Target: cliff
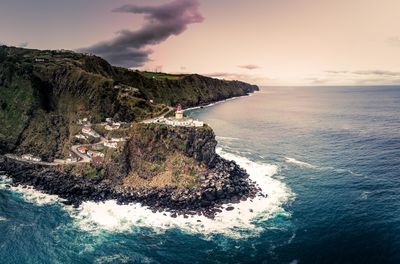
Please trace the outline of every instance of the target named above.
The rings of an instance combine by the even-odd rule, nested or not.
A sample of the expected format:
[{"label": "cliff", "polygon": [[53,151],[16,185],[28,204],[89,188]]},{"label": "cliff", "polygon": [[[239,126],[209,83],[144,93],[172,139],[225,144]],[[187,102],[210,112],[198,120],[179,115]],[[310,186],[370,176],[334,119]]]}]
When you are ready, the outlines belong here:
[{"label": "cliff", "polygon": [[77,206],[84,200],[100,201],[115,199],[121,204],[127,204],[133,202],[139,202],[150,207],[155,211],[168,210],[174,218],[179,214],[188,215],[200,213],[212,218],[216,213],[221,212],[223,204],[234,203],[261,195],[256,185],[248,179],[247,173],[232,161],[225,161],[215,153],[216,142],[214,133],[209,127],[199,128],[176,128],[151,124],[138,124],[130,129],[131,136],[126,145],[108,162],[96,169],[95,178],[89,175],[78,171],[77,167],[48,168],[0,157],[0,171],[6,171],[13,179],[13,184],[29,185],[49,194],[55,194],[65,199],[65,203]]},{"label": "cliff", "polygon": [[215,167],[217,157],[215,150],[217,143],[212,129],[208,127],[198,128],[174,127],[164,125],[148,124],[137,124],[128,131],[129,139],[123,150],[112,161],[107,164],[105,172],[106,177],[121,180],[120,184],[125,186],[146,187],[167,187],[192,188],[197,185],[197,180],[202,176],[206,175],[209,170]]},{"label": "cliff", "polygon": [[257,86],[237,81],[224,81],[197,75],[173,75],[133,71],[124,68],[114,67],[99,57],[65,51],[48,51],[32,50],[0,46],[0,154],[9,152],[22,153],[29,152],[47,159],[61,157],[67,153],[68,147],[76,130],[76,122],[79,118],[88,117],[94,122],[101,122],[107,117],[112,117],[117,120],[129,122],[138,121],[151,117],[156,116],[165,111],[167,106],[173,106],[177,103],[187,106],[201,105],[236,96],[244,95],[259,90]]},{"label": "cliff", "polygon": [[[81,155],[81,162],[71,163],[49,163],[45,166],[0,155],[0,171],[5,171],[13,180],[13,184],[29,185],[50,194],[55,194],[66,199],[66,203],[77,206],[83,201],[90,200],[99,201],[115,199],[120,203],[140,202],[156,210],[170,210],[175,215],[179,213],[187,214],[202,213],[210,217],[221,210],[221,205],[255,197],[259,191],[253,182],[249,180],[246,172],[233,162],[224,160],[215,153],[217,142],[210,127],[174,127],[158,124],[144,124],[139,121],[164,114],[175,104],[180,103],[185,107],[202,105],[236,96],[246,95],[257,90],[257,86],[237,81],[224,81],[197,75],[179,75],[134,71],[112,66],[99,57],[65,51],[44,51],[13,48],[2,46],[0,50],[0,154],[9,153],[19,154],[31,153],[51,162],[55,157],[64,159],[79,146],[87,146],[92,152],[96,146],[103,149],[98,154],[105,155],[101,162],[87,161]],[[92,128],[100,133],[98,137],[76,138],[84,126],[82,119],[88,119]],[[103,123],[108,116],[124,125],[114,131],[108,131]],[[115,148],[105,147],[106,137],[122,138]],[[102,144],[92,144],[99,140]]]}]

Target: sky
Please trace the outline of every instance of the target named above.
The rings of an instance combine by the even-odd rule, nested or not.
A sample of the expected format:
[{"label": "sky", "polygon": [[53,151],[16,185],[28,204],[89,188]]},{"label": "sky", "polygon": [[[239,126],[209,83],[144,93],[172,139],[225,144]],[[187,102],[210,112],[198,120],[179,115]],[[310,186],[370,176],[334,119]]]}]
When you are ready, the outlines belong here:
[{"label": "sky", "polygon": [[41,49],[65,49],[95,53],[115,65],[144,70],[153,70],[177,73],[197,73],[224,79],[236,79],[263,85],[359,85],[400,84],[400,0],[195,0],[0,0],[0,43],[16,46]]}]

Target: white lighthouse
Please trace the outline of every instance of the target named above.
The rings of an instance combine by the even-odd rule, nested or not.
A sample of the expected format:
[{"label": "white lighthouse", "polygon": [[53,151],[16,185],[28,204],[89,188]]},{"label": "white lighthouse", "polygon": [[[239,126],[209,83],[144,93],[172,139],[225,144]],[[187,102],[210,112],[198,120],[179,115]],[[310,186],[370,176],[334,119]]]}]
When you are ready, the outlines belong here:
[{"label": "white lighthouse", "polygon": [[184,119],[183,118],[183,112],[182,107],[179,103],[176,108],[175,118],[178,120]]}]

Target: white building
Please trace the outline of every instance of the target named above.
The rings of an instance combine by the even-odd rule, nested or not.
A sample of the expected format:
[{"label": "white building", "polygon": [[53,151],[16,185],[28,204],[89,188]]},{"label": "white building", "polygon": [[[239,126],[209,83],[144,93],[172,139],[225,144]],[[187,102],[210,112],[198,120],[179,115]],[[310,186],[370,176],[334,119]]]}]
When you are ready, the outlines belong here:
[{"label": "white building", "polygon": [[20,157],[25,160],[37,162],[41,162],[42,161],[41,158],[33,156],[34,155],[29,154],[25,154]]},{"label": "white building", "polygon": [[114,142],[123,142],[127,140],[124,138],[111,138],[111,141]]},{"label": "white building", "polygon": [[104,146],[106,147],[113,148],[117,148],[118,146],[119,145],[115,142],[104,142]]},{"label": "white building", "polygon": [[166,119],[165,123],[168,125],[175,126],[191,126],[192,122],[192,120],[190,119]]},{"label": "white building", "polygon": [[197,120],[193,120],[192,124],[193,124],[194,127],[203,127],[204,126],[204,122],[202,121]]},{"label": "white building", "polygon": [[109,124],[108,123],[105,127],[106,130],[110,131],[119,129],[121,125],[120,123],[112,123],[111,125]]},{"label": "white building", "polygon": [[76,138],[81,139],[87,139],[87,137],[81,134],[77,134],[79,135],[75,135]]},{"label": "white building", "polygon": [[89,127],[86,127],[82,128],[82,133],[86,134],[95,138],[99,138],[101,136],[98,133],[91,128]]},{"label": "white building", "polygon": [[183,114],[183,110],[181,105],[179,104],[178,104],[176,109],[175,118],[176,119],[181,120],[179,119],[183,119],[184,115]]},{"label": "white building", "polygon": [[88,134],[92,132],[92,129],[89,127],[83,127],[82,129],[82,133],[87,134]]}]

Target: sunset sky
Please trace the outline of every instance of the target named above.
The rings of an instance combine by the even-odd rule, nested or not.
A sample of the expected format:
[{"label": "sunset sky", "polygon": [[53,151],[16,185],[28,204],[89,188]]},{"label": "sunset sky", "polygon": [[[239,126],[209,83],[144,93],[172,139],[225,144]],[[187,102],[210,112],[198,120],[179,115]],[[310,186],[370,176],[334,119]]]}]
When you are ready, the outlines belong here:
[{"label": "sunset sky", "polygon": [[142,69],[181,73],[197,73],[220,78],[245,80],[262,85],[305,85],[400,84],[400,0],[394,0],[195,0],[34,0],[0,0],[0,43],[37,49],[68,49],[93,52],[105,58],[112,64]]}]

